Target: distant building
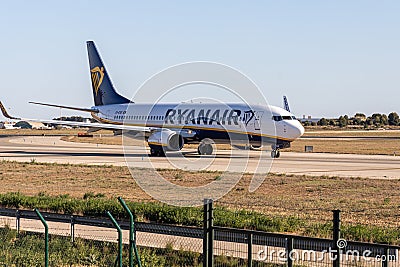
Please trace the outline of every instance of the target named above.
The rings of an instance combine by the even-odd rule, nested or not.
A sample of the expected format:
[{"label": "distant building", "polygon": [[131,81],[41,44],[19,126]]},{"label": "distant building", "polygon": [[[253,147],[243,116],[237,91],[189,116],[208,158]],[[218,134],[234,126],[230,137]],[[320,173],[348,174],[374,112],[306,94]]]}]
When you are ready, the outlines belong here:
[{"label": "distant building", "polygon": [[20,127],[18,128],[27,129],[34,129],[47,130],[52,128],[45,125],[44,124],[39,122],[34,122],[20,121],[18,122],[14,125]]},{"label": "distant building", "polygon": [[314,122],[316,123],[322,118],[312,118],[312,116],[310,116],[310,115],[306,117],[304,114],[303,117],[298,120],[303,123],[306,122],[310,122],[310,123]]}]

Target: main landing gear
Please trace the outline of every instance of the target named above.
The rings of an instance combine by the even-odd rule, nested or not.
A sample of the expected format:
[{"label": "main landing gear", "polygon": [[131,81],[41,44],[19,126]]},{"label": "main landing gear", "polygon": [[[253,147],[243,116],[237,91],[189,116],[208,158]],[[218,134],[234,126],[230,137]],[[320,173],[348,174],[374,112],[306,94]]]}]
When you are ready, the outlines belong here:
[{"label": "main landing gear", "polygon": [[201,155],[211,155],[213,153],[215,144],[213,140],[208,138],[204,138],[200,143],[198,147],[198,154]]},{"label": "main landing gear", "polygon": [[162,146],[150,145],[150,156],[153,157],[165,157],[165,152]]}]

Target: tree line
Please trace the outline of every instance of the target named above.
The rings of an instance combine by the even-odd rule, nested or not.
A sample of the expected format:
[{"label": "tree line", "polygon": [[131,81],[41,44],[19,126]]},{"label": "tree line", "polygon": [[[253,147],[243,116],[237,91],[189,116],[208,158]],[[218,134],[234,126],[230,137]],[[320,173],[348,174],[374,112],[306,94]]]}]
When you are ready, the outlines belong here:
[{"label": "tree line", "polygon": [[364,114],[360,113],[356,113],[352,118],[347,115],[343,115],[338,118],[330,119],[322,118],[317,122],[304,121],[303,124],[305,126],[336,126],[340,127],[355,126],[364,126],[365,128],[372,127],[395,126],[400,126],[400,117],[396,112],[392,112],[387,115],[385,114],[375,113],[368,117]]}]

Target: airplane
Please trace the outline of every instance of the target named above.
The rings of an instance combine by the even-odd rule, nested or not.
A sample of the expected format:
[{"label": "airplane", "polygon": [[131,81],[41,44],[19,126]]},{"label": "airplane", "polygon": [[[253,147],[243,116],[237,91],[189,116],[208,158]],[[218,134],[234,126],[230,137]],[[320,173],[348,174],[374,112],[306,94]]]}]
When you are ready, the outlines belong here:
[{"label": "airplane", "polygon": [[266,143],[271,144],[271,158],[279,158],[281,149],[290,147],[290,143],[304,134],[304,128],[290,111],[288,105],[284,105],[287,110],[274,106],[251,105],[236,103],[229,104],[219,103],[186,103],[172,104],[168,103],[146,104],[136,103],[117,93],[98,51],[93,41],[87,41],[87,47],[94,104],[91,108],[83,108],[36,102],[28,102],[34,104],[69,109],[78,111],[89,112],[98,123],[91,123],[21,118],[10,116],[0,101],[0,108],[4,116],[10,119],[41,122],[47,124],[64,125],[82,127],[89,127],[89,131],[95,131],[101,129],[113,130],[116,135],[126,131],[133,137],[144,137],[150,148],[150,156],[166,156],[165,151],[180,151],[185,144],[198,144],[197,152],[201,155],[208,155],[213,153],[215,144],[244,140],[254,148],[259,148]]}]

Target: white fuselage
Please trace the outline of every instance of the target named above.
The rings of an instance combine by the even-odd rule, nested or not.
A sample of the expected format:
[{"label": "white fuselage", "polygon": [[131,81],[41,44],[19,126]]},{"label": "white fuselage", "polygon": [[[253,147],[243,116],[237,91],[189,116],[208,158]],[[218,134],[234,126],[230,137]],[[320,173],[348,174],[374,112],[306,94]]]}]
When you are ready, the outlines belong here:
[{"label": "white fuselage", "polygon": [[94,118],[101,122],[107,123],[170,129],[174,130],[179,129],[191,130],[199,135],[201,139],[205,137],[213,139],[224,139],[222,133],[229,133],[242,134],[254,137],[260,136],[280,140],[284,140],[290,142],[298,138],[304,133],[304,129],[300,122],[289,112],[281,108],[273,106],[268,106],[252,105],[250,109],[249,105],[241,104],[199,103],[163,104],[140,104],[130,103],[126,104],[105,105],[93,107],[99,110],[98,114],[92,114]]}]

